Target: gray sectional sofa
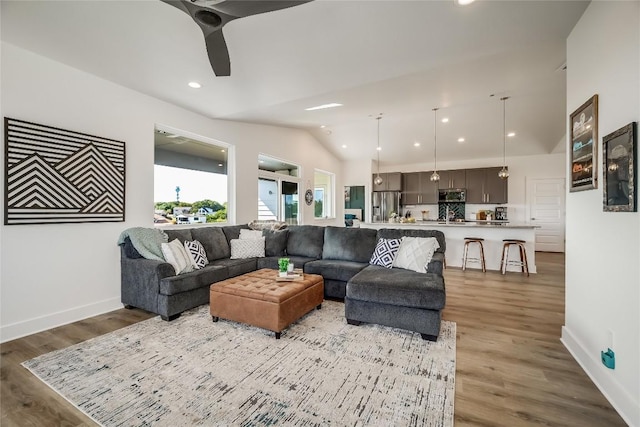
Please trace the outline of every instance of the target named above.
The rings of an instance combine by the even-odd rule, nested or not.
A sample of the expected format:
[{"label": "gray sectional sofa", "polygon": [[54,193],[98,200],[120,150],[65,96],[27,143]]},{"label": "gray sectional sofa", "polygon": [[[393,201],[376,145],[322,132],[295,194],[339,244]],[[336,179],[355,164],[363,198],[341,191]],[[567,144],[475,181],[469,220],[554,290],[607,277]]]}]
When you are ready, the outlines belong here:
[{"label": "gray sectional sofa", "polygon": [[[437,230],[381,229],[353,228],[309,225],[293,226],[278,231],[264,230],[265,242],[265,258],[231,259],[230,241],[239,237],[241,228],[250,228],[246,225],[233,226],[181,228],[165,230],[170,240],[199,240],[205,248],[209,264],[201,269],[178,275],[170,264],[141,257],[127,237],[121,245],[121,298],[125,307],[136,307],[159,314],[165,320],[172,320],[186,310],[209,302],[209,286],[219,281],[262,268],[276,269],[278,259],[285,256],[306,273],[323,275],[326,298],[345,300],[345,316],[349,324],[373,323],[420,332],[425,339],[436,340],[439,333],[441,314],[446,298],[444,281],[442,275],[446,243],[443,233]],[[428,266],[428,274],[398,268],[388,268],[368,264],[380,238],[401,238],[402,236],[417,237],[435,237],[440,245]]]}]

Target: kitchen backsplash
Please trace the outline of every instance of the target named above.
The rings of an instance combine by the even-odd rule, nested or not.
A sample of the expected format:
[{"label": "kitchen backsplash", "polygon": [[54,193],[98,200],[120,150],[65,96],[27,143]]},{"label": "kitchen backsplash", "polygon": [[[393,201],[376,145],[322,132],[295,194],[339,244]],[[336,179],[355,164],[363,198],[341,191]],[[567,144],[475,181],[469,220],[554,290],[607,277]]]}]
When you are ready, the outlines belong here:
[{"label": "kitchen backsplash", "polygon": [[[431,220],[438,220],[438,204],[428,204],[426,205],[414,205],[402,207],[402,214],[403,216],[409,211],[412,217],[418,220],[423,219],[422,211],[429,211],[426,215],[426,219]],[[477,211],[488,210],[494,211],[496,206],[483,204],[472,204],[466,203],[464,209],[464,216],[466,220],[475,220]],[[509,217],[511,217],[512,212],[509,210]]]}]

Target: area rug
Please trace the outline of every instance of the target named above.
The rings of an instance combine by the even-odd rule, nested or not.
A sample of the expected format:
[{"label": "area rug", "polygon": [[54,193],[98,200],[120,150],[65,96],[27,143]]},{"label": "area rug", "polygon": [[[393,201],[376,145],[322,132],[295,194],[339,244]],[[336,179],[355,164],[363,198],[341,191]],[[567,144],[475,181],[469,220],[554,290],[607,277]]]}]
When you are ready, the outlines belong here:
[{"label": "area rug", "polygon": [[176,321],[166,322],[156,317],[70,347],[43,355],[22,364],[62,396],[102,426],[264,426],[283,425],[326,426],[453,426],[456,332],[456,323],[443,321],[439,339],[436,343],[423,340],[419,334],[375,325],[352,326],[345,323],[343,303],[325,300],[321,310],[314,310],[284,331],[280,340],[275,340],[273,332],[224,320],[213,324],[206,305],[186,312]]}]

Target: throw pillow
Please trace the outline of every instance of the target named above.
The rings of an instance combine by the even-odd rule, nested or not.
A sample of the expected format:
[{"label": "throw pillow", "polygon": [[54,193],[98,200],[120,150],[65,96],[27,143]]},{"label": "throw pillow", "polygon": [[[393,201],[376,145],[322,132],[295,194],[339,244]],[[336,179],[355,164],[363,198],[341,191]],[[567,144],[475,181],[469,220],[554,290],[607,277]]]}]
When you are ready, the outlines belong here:
[{"label": "throw pillow", "polygon": [[390,239],[380,238],[377,243],[371,258],[370,264],[377,265],[387,268],[392,268],[395,257],[401,244],[402,239]]},{"label": "throw pillow", "polygon": [[399,248],[393,263],[393,267],[402,268],[422,273],[427,273],[427,264],[431,259],[435,251],[439,246],[436,238],[403,237]]},{"label": "throw pillow", "polygon": [[256,230],[240,229],[239,239],[245,240],[246,239],[259,239],[263,237],[262,232],[261,230]]},{"label": "throw pillow", "polygon": [[185,241],[184,244],[185,248],[190,256],[192,261],[192,265],[197,269],[201,269],[209,263],[204,246],[197,240],[192,241]]},{"label": "throw pillow", "polygon": [[241,259],[257,257],[265,257],[265,238],[261,237],[260,239],[233,239],[230,241],[231,255],[230,259]]},{"label": "throw pillow", "polygon": [[161,249],[166,261],[174,267],[176,274],[179,274],[193,271],[194,268],[190,257],[182,244],[177,238],[168,243],[161,243]]}]

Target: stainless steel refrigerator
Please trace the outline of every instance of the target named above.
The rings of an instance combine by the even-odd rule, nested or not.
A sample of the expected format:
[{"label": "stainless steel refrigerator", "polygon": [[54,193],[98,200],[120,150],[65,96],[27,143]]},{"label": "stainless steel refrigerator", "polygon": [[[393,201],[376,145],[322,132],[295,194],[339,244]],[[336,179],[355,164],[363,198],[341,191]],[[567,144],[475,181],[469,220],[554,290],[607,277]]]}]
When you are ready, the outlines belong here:
[{"label": "stainless steel refrigerator", "polygon": [[396,191],[383,191],[385,192],[376,191],[372,193],[372,222],[387,222],[392,212],[398,214],[399,214],[400,204],[400,192]]}]

